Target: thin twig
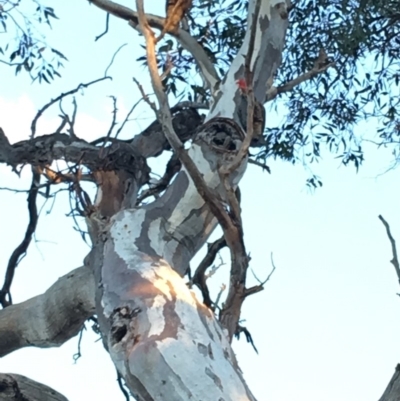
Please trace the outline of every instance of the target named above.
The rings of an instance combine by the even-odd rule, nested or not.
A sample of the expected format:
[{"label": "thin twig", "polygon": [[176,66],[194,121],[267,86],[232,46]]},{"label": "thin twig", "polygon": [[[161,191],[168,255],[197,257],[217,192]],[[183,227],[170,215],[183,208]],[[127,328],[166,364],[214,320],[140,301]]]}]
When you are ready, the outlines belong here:
[{"label": "thin twig", "polygon": [[34,138],[34,137],[36,133],[36,127],[38,119],[41,117],[45,110],[49,109],[48,108],[62,99],[77,92],[82,88],[86,88],[101,81],[108,79],[113,79],[109,76],[105,76],[103,77],[95,80],[88,83],[84,83],[79,84],[76,88],[67,92],[61,94],[46,104],[38,111],[31,124],[31,132],[30,139]]},{"label": "thin twig", "polygon": [[222,284],[220,288],[220,290],[218,294],[214,303],[213,302],[214,308],[219,308],[219,304],[222,294],[226,289],[226,284]]},{"label": "thin twig", "polygon": [[73,356],[74,363],[76,364],[79,359],[80,359],[82,355],[81,348],[81,344],[83,336],[83,331],[87,329],[85,328],[87,327],[83,326],[79,333],[78,342],[78,349],[76,353]]},{"label": "thin twig", "polygon": [[108,33],[109,25],[109,19],[110,15],[108,12],[106,15],[106,26],[104,32],[97,36],[96,35],[95,41],[99,40],[102,37]]},{"label": "thin twig", "polygon": [[72,138],[76,139],[77,137],[74,130],[76,120],[77,108],[77,104],[76,99],[74,96],[72,101],[73,105],[73,112],[71,122],[68,117],[68,122],[70,126],[69,133]]},{"label": "thin twig", "polygon": [[117,138],[119,134],[122,130],[127,122],[128,122],[129,118],[134,110],[140,103],[143,99],[139,99],[132,107],[128,113],[127,114],[123,122],[119,128],[116,132],[115,136],[115,140]]},{"label": "thin twig", "polygon": [[117,105],[117,100],[115,96],[110,96],[113,102],[113,109],[112,114],[113,116],[111,124],[107,134],[106,133],[106,138],[109,138],[111,135],[114,128],[116,124],[117,112],[118,112]]},{"label": "thin twig", "polygon": [[130,394],[128,392],[125,388],[123,381],[122,383],[123,378],[117,369],[117,379],[118,385],[121,391],[125,397],[126,401],[128,401],[132,398],[130,398]]},{"label": "thin twig", "polygon": [[16,193],[26,193],[30,191],[28,190],[22,190],[16,189],[5,187],[0,187],[0,190],[8,191]]},{"label": "thin twig", "polygon": [[104,76],[105,78],[107,75],[108,71],[111,67],[115,59],[117,54],[118,54],[121,49],[127,45],[127,43],[123,44],[114,52],[114,53],[110,62],[105,71]]},{"label": "thin twig", "polygon": [[137,86],[141,94],[143,99],[150,107],[156,114],[157,112],[157,108],[154,102],[151,101],[149,97],[145,92],[142,85],[139,82],[136,78],[132,78],[135,83]]},{"label": "thin twig", "polygon": [[378,217],[386,228],[387,235],[391,244],[393,257],[391,261],[389,261],[393,264],[400,284],[400,264],[398,258],[396,244],[395,240],[391,233],[390,227],[386,220],[384,219],[382,215],[379,215]]},{"label": "thin twig", "polygon": [[271,174],[271,171],[269,166],[264,163],[261,163],[256,160],[252,159],[250,159],[248,160],[249,164],[253,164],[257,166],[262,168],[262,170],[264,170]]}]

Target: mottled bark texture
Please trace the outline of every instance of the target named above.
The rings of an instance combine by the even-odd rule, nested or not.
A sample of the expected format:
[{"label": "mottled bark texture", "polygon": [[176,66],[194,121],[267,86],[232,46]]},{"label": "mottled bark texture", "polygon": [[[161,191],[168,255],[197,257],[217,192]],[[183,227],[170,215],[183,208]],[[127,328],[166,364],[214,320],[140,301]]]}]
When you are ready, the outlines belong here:
[{"label": "mottled bark texture", "polygon": [[40,383],[34,381],[24,376],[16,374],[0,374],[0,401],[68,401],[66,397],[49,387]]},{"label": "mottled bark texture", "polygon": [[[191,259],[205,242],[218,223],[184,167],[162,196],[148,205],[137,208],[126,208],[106,217],[101,214],[102,202],[109,202],[107,192],[100,186],[96,212],[90,216],[94,243],[90,263],[95,272],[96,288],[96,309],[104,343],[120,373],[137,399],[141,401],[164,400],[213,400],[218,401],[255,400],[244,381],[230,345],[228,333],[220,324],[211,310],[199,303],[182,278]],[[207,186],[222,204],[227,204],[227,193],[219,173],[220,166],[227,165],[235,159],[243,140],[243,115],[238,112],[244,97],[235,82],[245,74],[244,62],[250,59],[250,67],[254,72],[253,87],[257,102],[264,102],[268,79],[275,73],[280,62],[287,25],[287,18],[282,18],[280,10],[285,3],[253,0],[249,4],[249,25],[258,24],[256,29],[248,29],[244,43],[225,78],[214,95],[212,107],[205,124],[198,132],[188,152],[201,174]],[[229,178],[230,184],[235,189],[244,173],[247,164],[245,158]],[[234,120],[235,124],[224,124],[224,119]],[[245,289],[245,283],[240,283],[240,288]]]},{"label": "mottled bark texture", "polygon": [[[101,233],[92,253],[91,263],[98,283],[97,300],[97,313],[105,345],[119,371],[138,400],[201,400],[205,399],[250,400],[254,399],[244,382],[226,335],[212,312],[198,301],[182,278],[192,257],[204,243],[216,224],[215,219],[186,172],[182,170],[164,194],[155,202],[137,209],[122,210],[108,220],[96,219],[100,227],[96,231]],[[210,187],[221,200],[226,196],[217,172],[218,165],[233,157],[240,143],[240,133],[231,130],[229,124],[224,132],[220,123],[215,126],[210,121],[195,139],[189,152]],[[245,164],[231,177],[232,184],[236,186],[244,171]]]},{"label": "mottled bark texture", "polygon": [[63,276],[44,293],[19,304],[12,305],[0,311],[0,358],[23,347],[32,346],[43,348],[59,346],[63,344],[78,333],[87,319],[94,314],[94,301],[95,293],[93,275],[89,267],[80,267]]}]

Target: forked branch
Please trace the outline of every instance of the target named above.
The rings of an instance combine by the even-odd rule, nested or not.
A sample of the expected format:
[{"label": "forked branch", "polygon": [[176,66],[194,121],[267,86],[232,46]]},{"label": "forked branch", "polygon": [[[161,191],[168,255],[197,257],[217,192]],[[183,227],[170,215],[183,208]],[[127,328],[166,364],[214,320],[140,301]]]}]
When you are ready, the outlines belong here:
[{"label": "forked branch", "polygon": [[[169,34],[176,38],[180,43],[184,49],[191,53],[198,67],[205,84],[211,91],[216,85],[219,80],[218,74],[213,64],[200,44],[187,32],[179,28],[176,32],[169,32]],[[90,0],[88,1],[112,15],[127,21],[133,28],[137,29],[139,24],[139,13],[118,3],[108,0]],[[150,14],[146,14],[146,19],[150,27],[162,31],[165,23],[165,18]]]}]

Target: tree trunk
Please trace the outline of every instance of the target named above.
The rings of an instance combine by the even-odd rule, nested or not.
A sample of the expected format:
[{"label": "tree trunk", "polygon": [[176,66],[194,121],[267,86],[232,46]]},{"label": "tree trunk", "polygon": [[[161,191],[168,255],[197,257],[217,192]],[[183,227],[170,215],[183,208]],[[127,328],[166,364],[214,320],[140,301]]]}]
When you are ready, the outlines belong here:
[{"label": "tree trunk", "polygon": [[[111,173],[98,172],[99,192],[93,213],[88,220],[94,246],[89,259],[96,279],[96,309],[103,341],[115,365],[135,397],[140,401],[193,400],[235,401],[255,400],[244,381],[230,344],[232,330],[223,329],[212,311],[199,302],[182,277],[186,273],[190,260],[204,244],[218,222],[187,167],[181,170],[172,184],[161,197],[148,205],[135,209],[137,192],[123,193],[123,181],[135,182],[135,176],[115,171]],[[253,0],[249,2],[248,29],[244,42],[228,73],[213,96],[214,102],[203,126],[194,139],[188,154],[204,181],[205,189],[223,204],[229,204],[226,184],[221,180],[220,167],[232,163],[241,151],[242,143],[249,140],[244,134],[247,127],[247,99],[235,82],[246,74],[246,68],[254,72],[251,85],[257,103],[264,103],[269,81],[280,64],[287,24],[286,4],[281,2]],[[229,178],[229,187],[236,188],[245,171],[247,157],[242,157]],[[167,117],[162,114],[163,129],[170,130]]]}]

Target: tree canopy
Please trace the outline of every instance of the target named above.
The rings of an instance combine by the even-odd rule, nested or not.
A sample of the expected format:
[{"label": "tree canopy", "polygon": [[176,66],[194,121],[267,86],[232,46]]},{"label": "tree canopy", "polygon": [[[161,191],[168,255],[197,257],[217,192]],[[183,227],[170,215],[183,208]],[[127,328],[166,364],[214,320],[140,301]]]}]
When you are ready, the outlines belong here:
[{"label": "tree canopy", "polygon": [[[265,162],[272,156],[293,162],[310,163],[320,159],[323,149],[333,152],[346,164],[351,163],[358,169],[363,159],[363,140],[375,141],[378,145],[393,146],[394,161],[398,160],[399,124],[399,54],[400,50],[398,5],[396,1],[351,0],[319,1],[300,0],[291,3],[289,15],[290,22],[281,64],[272,87],[266,95],[267,107],[280,107],[286,117],[279,126],[267,126],[263,142],[254,154],[256,159]],[[51,35],[45,27],[57,22],[56,9],[36,1],[2,1],[0,20],[6,35],[2,35],[0,46],[3,62],[14,66],[16,74],[23,72],[30,74],[33,80],[48,82],[61,77],[63,67],[68,68],[66,55],[51,42]],[[242,44],[246,27],[247,0],[198,0],[193,3],[187,23],[190,33],[202,47],[214,65],[219,78],[223,77]],[[204,87],[193,72],[198,71],[192,55],[177,41],[168,36],[159,44],[157,56],[160,69],[166,73],[163,82],[168,93],[181,100],[208,102],[211,90]],[[363,138],[353,133],[357,122],[374,119],[379,127],[378,132],[368,132]],[[138,64],[146,65],[146,56],[138,56]],[[311,177],[311,184],[320,182]]]}]

